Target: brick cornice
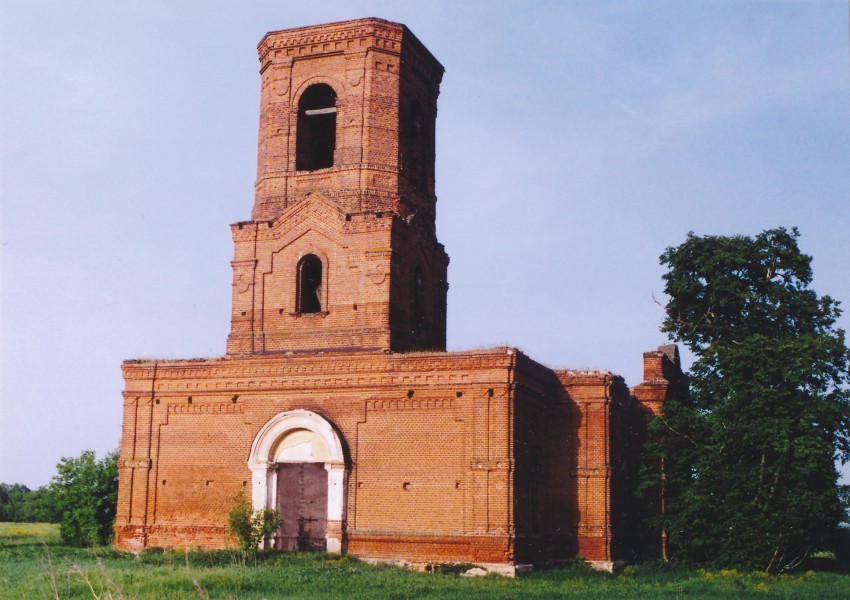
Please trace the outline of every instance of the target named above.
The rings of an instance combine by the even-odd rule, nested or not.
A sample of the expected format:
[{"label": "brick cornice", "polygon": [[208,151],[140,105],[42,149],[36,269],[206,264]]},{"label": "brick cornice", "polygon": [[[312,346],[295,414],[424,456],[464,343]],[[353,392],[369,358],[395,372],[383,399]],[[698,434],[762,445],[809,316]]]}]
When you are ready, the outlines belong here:
[{"label": "brick cornice", "polygon": [[258,52],[261,64],[265,67],[270,51],[282,49],[298,49],[299,56],[337,52],[343,48],[337,48],[334,42],[374,38],[372,45],[381,49],[400,53],[404,25],[375,18],[358,19],[317,26],[309,26],[270,32],[265,35],[258,45]]},{"label": "brick cornice", "polygon": [[[451,353],[435,352],[388,354],[382,352],[320,353],[305,355],[271,354],[209,359],[157,361],[157,376],[154,393],[166,395],[188,393],[227,393],[260,392],[285,389],[292,390],[321,388],[330,390],[345,389],[353,386],[374,388],[427,385],[437,382],[442,385],[461,387],[483,381],[494,382],[500,379],[511,358],[503,347],[490,350]],[[124,367],[128,396],[138,396],[131,382],[150,379],[152,372],[148,361],[126,361]]]},{"label": "brick cornice", "polygon": [[[407,27],[402,24],[375,18],[366,18],[315,26],[309,26],[269,32],[262,39],[257,47],[262,72],[273,62],[288,62],[295,58],[320,55],[338,54],[352,51],[348,42],[361,41],[354,52],[365,52],[375,50],[400,56],[422,77],[430,83],[435,97],[445,69]],[[278,58],[278,51],[283,51]]]}]

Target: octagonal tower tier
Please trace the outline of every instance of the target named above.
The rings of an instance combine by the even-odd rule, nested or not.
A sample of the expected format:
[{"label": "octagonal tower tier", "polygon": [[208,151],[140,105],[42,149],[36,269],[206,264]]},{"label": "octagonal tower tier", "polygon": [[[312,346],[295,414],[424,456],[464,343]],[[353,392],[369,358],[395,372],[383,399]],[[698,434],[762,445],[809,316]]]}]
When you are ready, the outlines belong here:
[{"label": "octagonal tower tier", "polygon": [[232,325],[228,343],[228,354],[333,349],[444,350],[448,255],[435,237],[434,142],[437,98],[443,67],[404,25],[372,18],[268,33],[258,46],[262,77],[257,179],[252,220],[231,226],[235,244]]}]

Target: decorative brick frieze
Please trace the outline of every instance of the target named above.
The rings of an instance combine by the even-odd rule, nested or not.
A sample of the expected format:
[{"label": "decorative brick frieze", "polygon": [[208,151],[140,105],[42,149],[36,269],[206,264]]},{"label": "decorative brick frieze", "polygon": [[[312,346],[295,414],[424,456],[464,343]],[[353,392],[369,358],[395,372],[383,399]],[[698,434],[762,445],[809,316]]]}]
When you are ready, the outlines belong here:
[{"label": "decorative brick frieze", "polygon": [[242,404],[214,402],[213,403],[185,404],[168,404],[168,415],[193,415],[240,414],[244,413],[244,408]]}]

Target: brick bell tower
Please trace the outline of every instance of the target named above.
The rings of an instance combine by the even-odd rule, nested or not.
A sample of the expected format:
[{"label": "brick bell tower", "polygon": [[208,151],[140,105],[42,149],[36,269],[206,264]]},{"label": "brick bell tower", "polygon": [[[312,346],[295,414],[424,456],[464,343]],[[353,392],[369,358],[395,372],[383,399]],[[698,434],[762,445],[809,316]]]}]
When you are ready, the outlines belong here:
[{"label": "brick bell tower", "polygon": [[443,67],[404,25],[372,18],[268,33],[259,44],[261,92],[257,179],[251,220],[231,225],[235,248],[231,331],[227,346],[228,355],[313,350],[445,350],[448,255],[436,238],[434,177],[436,104]]}]

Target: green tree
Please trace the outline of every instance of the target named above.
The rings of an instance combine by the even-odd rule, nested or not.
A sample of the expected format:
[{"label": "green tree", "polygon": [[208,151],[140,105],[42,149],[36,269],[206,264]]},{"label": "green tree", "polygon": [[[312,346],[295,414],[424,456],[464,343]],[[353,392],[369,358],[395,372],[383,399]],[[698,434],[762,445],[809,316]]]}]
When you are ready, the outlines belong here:
[{"label": "green tree", "polygon": [[27,496],[25,513],[27,522],[38,522],[59,523],[61,519],[61,514],[58,509],[55,495],[49,486],[43,486],[34,490]]},{"label": "green tree", "polygon": [[664,277],[668,301],[663,329],[673,339],[687,345],[696,357],[690,373],[690,396],[668,402],[651,429],[666,470],[664,524],[673,556],[706,564],[737,565],[777,572],[802,559],[811,549],[828,549],[834,542],[839,522],[846,519],[838,493],[836,462],[850,459],[850,395],[848,391],[848,352],[843,331],[836,327],[840,303],[811,291],[811,258],[798,250],[798,230],[778,228],[750,237],[696,236],[691,232],[681,246],[668,248],[659,260],[670,269]]},{"label": "green tree", "polygon": [[57,472],[50,485],[50,489],[54,495],[57,511],[61,514],[60,531],[63,543],[74,546],[88,546],[107,545],[112,539],[117,500],[118,470],[117,466],[118,452],[110,452],[98,462],[93,451],[87,449],[77,458],[62,458],[57,466]]}]

